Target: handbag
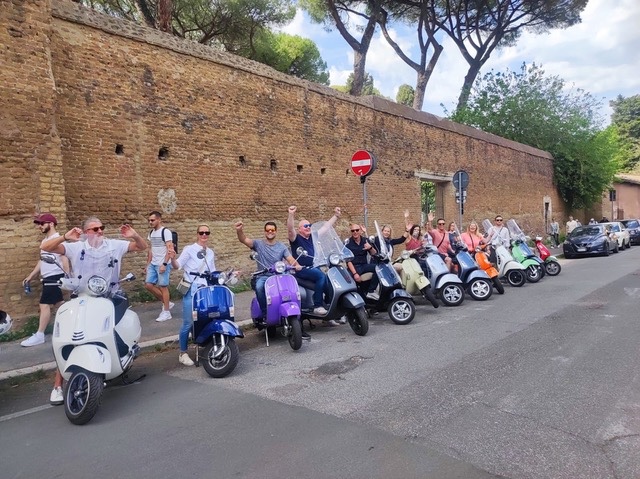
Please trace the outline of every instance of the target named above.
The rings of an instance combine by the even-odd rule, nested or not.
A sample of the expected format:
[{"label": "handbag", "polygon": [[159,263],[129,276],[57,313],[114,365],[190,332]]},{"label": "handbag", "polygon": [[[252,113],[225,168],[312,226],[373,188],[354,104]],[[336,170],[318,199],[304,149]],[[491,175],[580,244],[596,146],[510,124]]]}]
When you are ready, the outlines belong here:
[{"label": "handbag", "polygon": [[183,295],[183,296],[187,294],[191,287],[192,283],[182,278],[176,287],[176,289],[179,293]]}]

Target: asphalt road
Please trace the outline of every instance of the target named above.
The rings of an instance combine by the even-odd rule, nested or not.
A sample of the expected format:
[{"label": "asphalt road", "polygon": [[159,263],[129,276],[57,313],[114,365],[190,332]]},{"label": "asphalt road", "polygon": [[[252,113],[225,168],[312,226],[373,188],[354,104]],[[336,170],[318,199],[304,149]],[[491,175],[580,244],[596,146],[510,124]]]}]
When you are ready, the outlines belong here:
[{"label": "asphalt road", "polygon": [[106,477],[138,478],[192,476],[219,478],[490,478],[640,478],[640,331],[638,324],[640,247],[610,257],[564,261],[561,275],[496,295],[484,303],[468,299],[458,308],[419,306],[416,319],[408,326],[396,326],[384,315],[374,316],[368,336],[356,337],[347,326],[314,329],[312,341],[293,353],[284,339],[273,340],[267,349],[263,337],[253,330],[241,343],[241,360],[231,377],[213,380],[200,368],[178,367],[176,350],[144,355],[134,368],[149,375],[137,385],[107,388],[100,411],[88,425],[79,427],[68,424],[61,407],[47,407],[49,381],[0,388],[0,462],[3,466],[2,477],[87,477],[103,470]]}]

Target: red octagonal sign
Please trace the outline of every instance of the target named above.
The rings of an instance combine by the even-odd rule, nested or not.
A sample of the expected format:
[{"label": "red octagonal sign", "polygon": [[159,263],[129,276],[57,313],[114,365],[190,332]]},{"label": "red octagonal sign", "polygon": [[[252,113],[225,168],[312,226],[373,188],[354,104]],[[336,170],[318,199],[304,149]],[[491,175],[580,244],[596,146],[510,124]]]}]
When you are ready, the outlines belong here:
[{"label": "red octagonal sign", "polygon": [[357,150],[353,155],[351,161],[351,168],[355,175],[360,176],[367,176],[371,174],[375,170],[376,162],[375,156],[369,152],[365,150]]}]

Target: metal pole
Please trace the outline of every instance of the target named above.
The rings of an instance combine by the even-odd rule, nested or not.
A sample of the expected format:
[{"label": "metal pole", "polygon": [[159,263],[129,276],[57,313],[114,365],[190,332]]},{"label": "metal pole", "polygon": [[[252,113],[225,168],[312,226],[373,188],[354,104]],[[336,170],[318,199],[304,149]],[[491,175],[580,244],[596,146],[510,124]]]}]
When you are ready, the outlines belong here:
[{"label": "metal pole", "polygon": [[462,186],[462,173],[461,170],[458,174],[458,183],[459,189],[458,187],[459,197],[459,219],[458,228],[459,232],[462,232],[462,224],[463,198],[464,189]]},{"label": "metal pole", "polygon": [[367,197],[366,180],[366,176],[361,177],[361,179],[363,186],[363,191],[364,213],[364,226],[367,231],[368,229],[368,216]]}]

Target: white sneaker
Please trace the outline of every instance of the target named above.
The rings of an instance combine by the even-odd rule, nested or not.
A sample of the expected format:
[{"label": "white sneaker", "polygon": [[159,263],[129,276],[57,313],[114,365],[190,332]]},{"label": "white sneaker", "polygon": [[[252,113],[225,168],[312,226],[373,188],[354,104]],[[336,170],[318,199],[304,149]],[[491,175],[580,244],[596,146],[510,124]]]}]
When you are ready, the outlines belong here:
[{"label": "white sneaker", "polygon": [[322,306],[314,308],[313,313],[319,315],[325,315],[329,312]]},{"label": "white sneaker", "polygon": [[52,391],[50,397],[50,404],[53,405],[61,405],[64,403],[64,399],[62,387],[55,387]]},{"label": "white sneaker", "polygon": [[341,324],[346,324],[347,322],[347,318],[344,314],[339,320],[338,322]]},{"label": "white sneaker", "polygon": [[21,346],[26,347],[34,346],[44,344],[45,342],[45,337],[44,333],[39,332],[35,332],[32,336],[21,342]]},{"label": "white sneaker", "polygon": [[165,311],[163,310],[155,321],[160,322],[166,321],[167,320],[172,319],[172,315],[171,315],[170,311]]},{"label": "white sneaker", "polygon": [[366,296],[366,298],[376,301],[380,300],[378,299],[380,298],[378,293],[374,292],[369,292]]},{"label": "white sneaker", "polygon": [[190,358],[187,353],[180,353],[179,356],[179,362],[184,365],[187,366],[194,366],[195,363]]}]

